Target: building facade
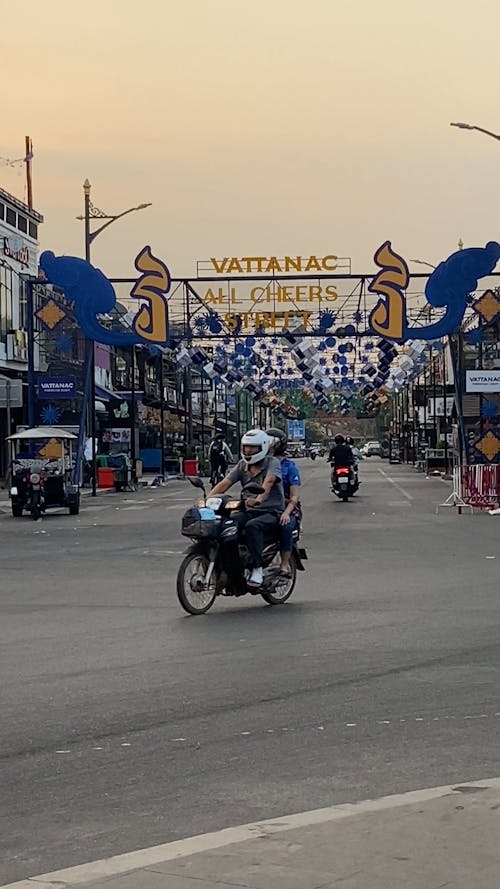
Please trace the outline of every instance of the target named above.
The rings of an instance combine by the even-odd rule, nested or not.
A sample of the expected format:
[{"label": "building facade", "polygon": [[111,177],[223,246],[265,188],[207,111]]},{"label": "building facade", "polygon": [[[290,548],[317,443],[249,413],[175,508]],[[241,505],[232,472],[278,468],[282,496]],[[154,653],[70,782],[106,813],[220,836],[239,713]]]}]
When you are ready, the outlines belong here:
[{"label": "building facade", "polygon": [[26,419],[27,387],[27,329],[25,289],[22,278],[37,276],[39,244],[38,237],[39,226],[44,217],[0,187],[0,478],[5,474],[7,459],[6,436]]}]

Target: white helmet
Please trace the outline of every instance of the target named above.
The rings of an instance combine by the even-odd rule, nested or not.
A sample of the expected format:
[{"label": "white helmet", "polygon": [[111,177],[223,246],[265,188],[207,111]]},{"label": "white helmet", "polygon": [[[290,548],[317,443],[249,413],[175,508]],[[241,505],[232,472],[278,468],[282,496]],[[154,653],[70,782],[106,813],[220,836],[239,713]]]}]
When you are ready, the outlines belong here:
[{"label": "white helmet", "polygon": [[[241,456],[248,466],[258,463],[264,459],[268,455],[272,441],[265,431],[258,429],[250,429],[241,437]],[[246,448],[254,452],[245,454]]]}]

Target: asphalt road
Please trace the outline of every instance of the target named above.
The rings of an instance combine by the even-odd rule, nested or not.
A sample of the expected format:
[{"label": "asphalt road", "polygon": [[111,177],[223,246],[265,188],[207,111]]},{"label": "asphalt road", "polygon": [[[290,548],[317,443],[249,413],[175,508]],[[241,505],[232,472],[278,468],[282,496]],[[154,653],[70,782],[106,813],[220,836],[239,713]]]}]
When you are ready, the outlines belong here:
[{"label": "asphalt road", "polygon": [[178,531],[181,513],[193,497],[186,483],[130,495],[105,495],[86,504],[78,520],[64,515],[37,522],[0,517],[0,884],[74,864],[236,824],[391,793],[499,775],[500,705],[500,649],[499,518],[483,515],[458,517],[451,509],[436,516],[434,508],[450,491],[444,483],[374,459],[362,464],[363,489],[353,503],[342,504],[329,493],[327,464],[302,461],[306,512],[304,542],[311,556],[292,599],[283,607],[269,608],[256,597],[219,601],[206,617],[185,617],[175,598],[175,574],[185,543]]}]

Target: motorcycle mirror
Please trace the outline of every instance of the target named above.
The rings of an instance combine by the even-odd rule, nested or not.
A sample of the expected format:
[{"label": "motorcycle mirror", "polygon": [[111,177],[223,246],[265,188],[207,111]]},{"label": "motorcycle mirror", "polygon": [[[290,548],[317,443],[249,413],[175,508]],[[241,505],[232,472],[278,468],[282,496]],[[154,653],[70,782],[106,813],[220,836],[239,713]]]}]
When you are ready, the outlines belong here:
[{"label": "motorcycle mirror", "polygon": [[195,487],[200,488],[204,490],[204,484],[201,478],[197,476],[195,477],[187,477],[188,481]]}]

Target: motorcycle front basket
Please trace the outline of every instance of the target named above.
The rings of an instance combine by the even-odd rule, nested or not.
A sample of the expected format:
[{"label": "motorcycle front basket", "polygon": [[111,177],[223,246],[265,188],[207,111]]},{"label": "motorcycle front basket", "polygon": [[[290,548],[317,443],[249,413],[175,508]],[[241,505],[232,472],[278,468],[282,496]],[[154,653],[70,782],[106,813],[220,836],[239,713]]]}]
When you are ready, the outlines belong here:
[{"label": "motorcycle front basket", "polygon": [[213,539],[219,536],[221,522],[221,518],[209,519],[202,519],[198,509],[190,509],[184,515],[182,521],[181,533],[185,536],[192,538],[201,538],[205,539],[209,538]]}]

